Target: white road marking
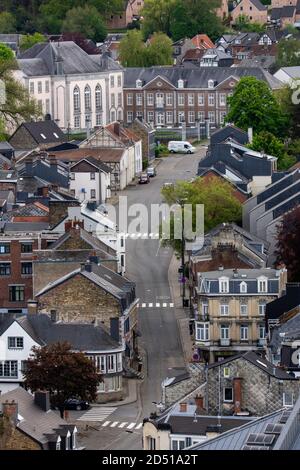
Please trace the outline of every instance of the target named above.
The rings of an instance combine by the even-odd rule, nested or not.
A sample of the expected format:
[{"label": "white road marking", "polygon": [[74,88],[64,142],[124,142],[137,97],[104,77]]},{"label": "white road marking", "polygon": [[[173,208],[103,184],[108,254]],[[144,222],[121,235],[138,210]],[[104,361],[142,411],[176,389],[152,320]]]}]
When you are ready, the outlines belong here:
[{"label": "white road marking", "polygon": [[112,423],[110,427],[113,427],[111,428],[118,426],[116,425],[120,423],[117,421],[113,423]]},{"label": "white road marking", "polygon": [[110,422],[111,424],[111,421],[105,421],[107,422],[103,423],[102,427],[105,427],[109,425]]},{"label": "white road marking", "polygon": [[129,422],[125,422],[121,423],[118,427],[120,428],[124,428],[128,423]]},{"label": "white road marking", "polygon": [[135,430],[141,429],[143,425],[143,423],[138,424],[135,428]]},{"label": "white road marking", "polygon": [[127,429],[131,429],[135,427],[136,425],[136,423],[135,422],[131,423],[128,427],[127,425]]},{"label": "white road marking", "polygon": [[149,308],[153,307],[153,303],[149,303]]},{"label": "white road marking", "polygon": [[156,303],[156,307],[160,307],[160,303]]},{"label": "white road marking", "polygon": [[170,303],[169,305],[171,309],[172,308],[174,307],[174,303]]},{"label": "white road marking", "polygon": [[167,307],[167,303],[163,303],[163,305],[162,305],[164,308]]},{"label": "white road marking", "polygon": [[106,420],[109,415],[113,413],[116,409],[116,407],[92,407],[90,410],[86,411],[83,415],[78,418],[77,419],[77,420],[86,421],[99,421],[101,422]]},{"label": "white road marking", "polygon": [[142,303],[142,308],[145,308],[146,307],[146,303]]}]

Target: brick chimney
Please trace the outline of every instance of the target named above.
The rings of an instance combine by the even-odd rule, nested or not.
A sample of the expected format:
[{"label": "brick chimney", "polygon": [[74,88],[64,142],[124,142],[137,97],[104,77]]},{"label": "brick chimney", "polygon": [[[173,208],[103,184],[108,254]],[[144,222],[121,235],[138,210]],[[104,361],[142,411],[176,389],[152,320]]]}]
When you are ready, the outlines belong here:
[{"label": "brick chimney", "polygon": [[11,423],[12,423],[15,425],[17,424],[18,418],[18,405],[13,399],[10,403],[7,399],[5,403],[2,403],[2,409],[3,415],[9,419]]},{"label": "brick chimney", "polygon": [[65,222],[65,232],[76,231],[80,229],[81,227],[83,230],[84,226],[84,221],[82,220],[78,220],[75,218],[74,220],[70,219]]},{"label": "brick chimney", "polygon": [[41,188],[43,198],[44,197],[48,197],[49,195],[49,190],[48,186],[45,186]]},{"label": "brick chimney", "polygon": [[28,314],[37,314],[38,312],[38,302],[33,300],[29,300],[27,303],[27,306]]},{"label": "brick chimney", "polygon": [[179,411],[182,413],[186,413],[187,411],[187,403],[185,402],[181,402],[179,405]]},{"label": "brick chimney", "polygon": [[36,391],[34,395],[34,399],[35,405],[36,405],[41,409],[46,412],[50,410],[50,395],[48,391]]},{"label": "brick chimney", "polygon": [[241,412],[242,398],[242,382],[241,384],[242,378],[240,377],[235,377],[233,380],[233,385],[234,405],[234,414],[237,414]]},{"label": "brick chimney", "polygon": [[119,136],[120,136],[120,123],[118,122],[114,122],[114,133]]}]

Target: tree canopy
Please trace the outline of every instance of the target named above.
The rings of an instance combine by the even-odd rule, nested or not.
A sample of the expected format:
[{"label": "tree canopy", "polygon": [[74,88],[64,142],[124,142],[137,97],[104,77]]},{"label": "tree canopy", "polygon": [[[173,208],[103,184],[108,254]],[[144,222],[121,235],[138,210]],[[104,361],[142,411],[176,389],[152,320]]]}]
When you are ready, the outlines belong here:
[{"label": "tree canopy", "polygon": [[9,12],[5,11],[1,12],[0,13],[0,32],[1,34],[5,34],[14,33],[16,29],[16,20],[14,16],[14,15]]},{"label": "tree canopy", "polygon": [[292,156],[288,155],[286,146],[283,141],[275,136],[271,133],[267,131],[263,131],[258,134],[254,135],[252,144],[248,146],[254,150],[258,151],[262,151],[269,155],[275,156],[278,160],[277,165],[278,170],[283,170],[287,169],[291,166],[296,162],[296,158]]},{"label": "tree canopy", "polygon": [[99,41],[99,42],[104,40],[107,34],[107,31],[104,23],[95,6],[84,5],[83,7],[79,6],[68,11],[62,25],[62,32],[79,33],[83,33],[90,39],[96,42]]},{"label": "tree canopy", "polygon": [[144,67],[155,65],[170,65],[173,63],[172,54],[172,41],[163,33],[154,33],[148,44],[144,43],[141,31],[137,30],[130,30],[121,41],[119,49],[119,57],[123,66],[128,67]]},{"label": "tree canopy", "polygon": [[13,61],[14,59],[14,54],[12,50],[7,46],[4,44],[0,43],[0,61]]},{"label": "tree canopy", "polygon": [[300,39],[292,38],[288,40],[284,39],[281,39],[278,44],[277,51],[276,62],[276,66],[278,69],[282,67],[296,66],[300,66],[300,57],[299,53],[300,49]]},{"label": "tree canopy", "polygon": [[22,52],[32,47],[36,44],[38,43],[42,43],[46,41],[45,36],[40,33],[36,32],[32,35],[28,34],[27,35],[22,37],[20,43],[20,48]]},{"label": "tree canopy", "polygon": [[49,391],[52,405],[56,406],[63,410],[65,400],[74,397],[89,401],[95,401],[97,394],[97,387],[102,380],[101,375],[97,373],[94,363],[81,352],[72,352],[70,343],[65,342],[57,342],[40,348],[34,347],[31,357],[28,359],[25,374],[25,385],[33,392],[41,389]]},{"label": "tree canopy", "polygon": [[241,78],[234,90],[233,96],[228,97],[229,111],[226,117],[226,122],[230,122],[245,130],[252,126],[254,133],[259,133],[263,131],[267,131],[276,135],[282,136],[286,131],[288,123],[288,117],[281,108],[278,101],[266,83],[251,76]]},{"label": "tree canopy", "polygon": [[[195,208],[197,204],[204,204],[204,228],[205,232],[210,230],[221,222],[238,222],[241,220],[242,212],[241,204],[234,194],[234,187],[229,183],[217,177],[208,178],[210,179],[198,177],[193,182],[179,181],[173,186],[167,186],[162,189],[162,195],[167,204],[191,204],[193,208],[193,228],[195,228]],[[181,240],[174,240],[173,233],[174,220],[171,215],[171,221],[166,221],[167,224],[170,223],[171,231],[171,240],[165,240],[164,243],[173,246],[178,253],[180,250],[181,244]]]}]

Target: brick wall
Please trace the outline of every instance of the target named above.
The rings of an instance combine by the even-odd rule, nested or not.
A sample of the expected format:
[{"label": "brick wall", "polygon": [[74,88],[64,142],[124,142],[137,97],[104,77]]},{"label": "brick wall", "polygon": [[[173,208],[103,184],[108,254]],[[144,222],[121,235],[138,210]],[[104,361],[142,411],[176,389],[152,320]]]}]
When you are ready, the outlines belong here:
[{"label": "brick wall", "polygon": [[16,428],[10,423],[8,419],[4,417],[0,417],[0,450],[42,450],[39,444],[28,436]]}]

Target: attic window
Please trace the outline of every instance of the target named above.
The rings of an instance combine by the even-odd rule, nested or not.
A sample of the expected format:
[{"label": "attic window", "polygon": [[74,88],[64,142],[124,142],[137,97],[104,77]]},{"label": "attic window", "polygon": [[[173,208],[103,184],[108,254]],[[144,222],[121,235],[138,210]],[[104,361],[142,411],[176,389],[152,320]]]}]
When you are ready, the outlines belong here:
[{"label": "attic window", "polygon": [[143,84],[142,80],[141,79],[137,79],[136,82],[136,88],[142,88]]},{"label": "attic window", "polygon": [[59,139],[59,137],[57,133],[55,132],[53,132],[53,134],[55,137],[55,138]]},{"label": "attic window", "polygon": [[180,79],[178,81],[178,88],[184,88],[184,80]]},{"label": "attic window", "polygon": [[43,139],[46,140],[46,136],[42,133],[40,134]]},{"label": "attic window", "polygon": [[209,81],[208,79],[208,88],[210,88],[210,89],[214,88],[214,80],[210,79]]}]

